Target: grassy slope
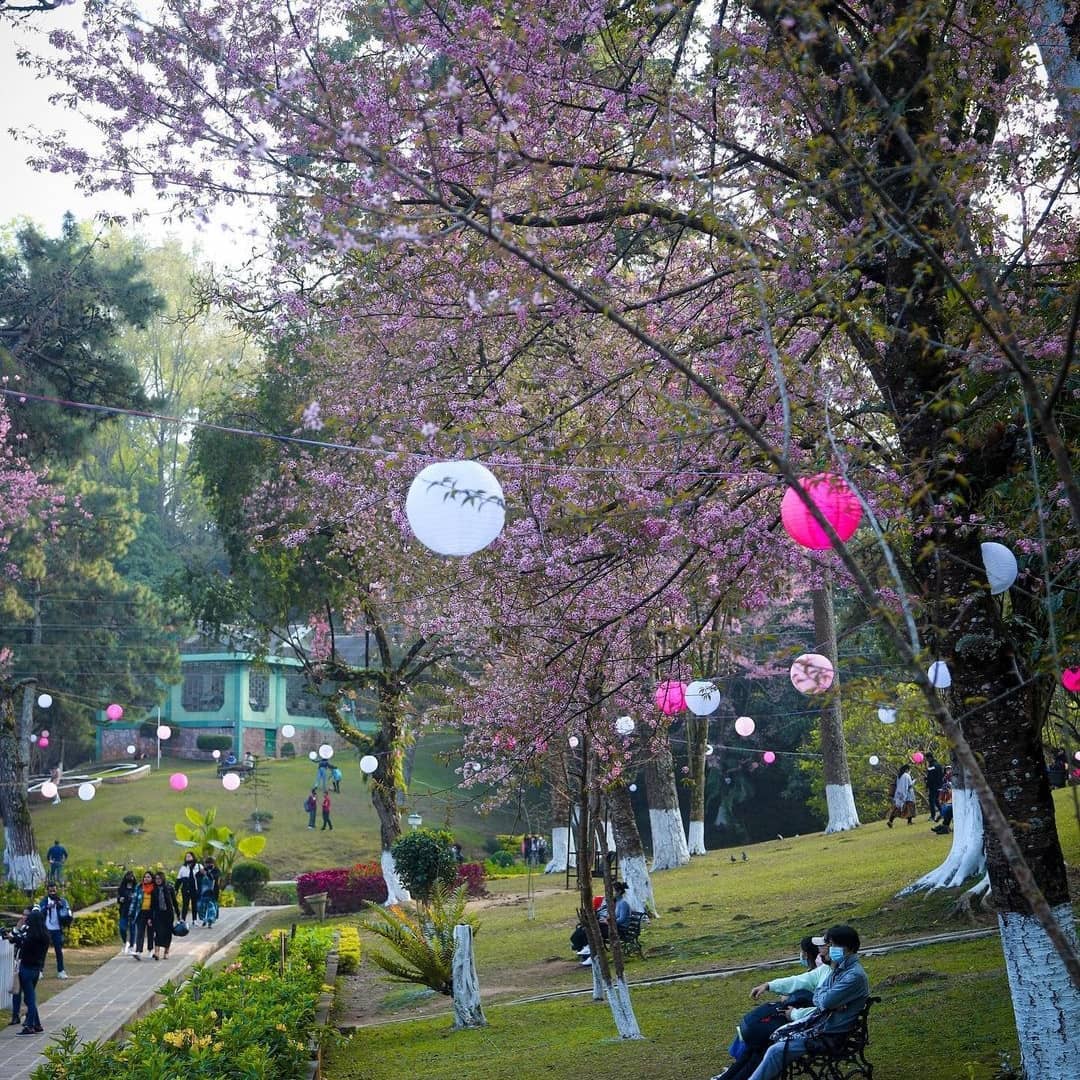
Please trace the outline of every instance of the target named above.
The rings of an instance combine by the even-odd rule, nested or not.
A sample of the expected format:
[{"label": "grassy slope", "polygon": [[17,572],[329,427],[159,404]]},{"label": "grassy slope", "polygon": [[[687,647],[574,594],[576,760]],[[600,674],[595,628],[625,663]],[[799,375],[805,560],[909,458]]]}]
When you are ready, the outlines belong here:
[{"label": "grassy slope", "polygon": [[[653,880],[663,917],[645,929],[646,959],[628,965],[629,980],[792,956],[797,938],[837,920],[856,924],[866,945],[966,927],[947,917],[953,894],[895,899],[897,888],[938,863],[949,845],[921,823],[888,831],[880,821],[845,836],[815,835],[747,847],[748,862],[730,863],[730,851],[715,852]],[[733,1025],[749,1006],[748,989],[766,975],[751,973],[720,979],[696,980],[634,990],[634,1004],[646,1041],[625,1044],[615,1039],[609,1010],[582,997],[520,1006],[488,1005],[488,1030],[451,1034],[446,1016],[364,1028],[330,1055],[329,1080],[387,1080],[424,1075],[425,1080],[519,1080],[523,1077],[583,1075],[598,1080],[645,1076],[659,1080],[707,1077],[724,1067]],[[905,950],[865,961],[874,990],[886,999],[872,1022],[875,1080],[910,1080],[914,1062],[933,1063],[935,1080],[991,1078],[1001,1050],[1017,1058],[1016,1038],[997,939]],[[589,973],[573,964],[566,940],[575,921],[573,894],[561,890],[561,879],[542,881],[534,920],[528,920],[521,882],[497,882],[492,889],[503,899],[482,911],[476,957],[482,986],[503,988],[495,1002],[556,989],[589,987]],[[1058,792],[1059,821],[1068,862],[1080,866],[1080,834],[1067,792]],[[385,1014],[394,1017],[394,1003],[410,999],[388,983]]]},{"label": "grassy slope", "polygon": [[[32,808],[38,845],[44,850],[58,837],[69,850],[71,865],[90,865],[110,859],[136,866],[159,860],[179,864],[183,850],[173,842],[173,823],[183,820],[184,807],[218,807],[218,821],[244,833],[254,804],[248,784],[231,794],[223,789],[212,765],[164,760],[160,771],[146,779],[118,785],[102,785],[91,802],[66,797],[60,806],[36,802]],[[270,866],[273,878],[287,878],[304,871],[351,864],[378,856],[378,826],[369,791],[353,758],[342,756],[342,793],[332,794],[334,831],[309,832],[302,804],[315,779],[315,767],[307,760],[266,762],[260,765],[271,786],[259,796],[259,807],[275,814],[265,833],[268,843],[261,858]],[[444,747],[434,739],[418,748],[410,808],[420,811],[426,824],[450,827],[464,846],[467,856],[483,857],[483,842],[488,835],[509,830],[515,822],[506,812],[483,817],[476,813],[471,799],[454,791],[454,772],[434,759],[433,752]],[[169,789],[168,777],[178,770],[189,776],[189,787],[180,794]],[[121,819],[135,813],[147,819],[140,835],[131,835]]]}]

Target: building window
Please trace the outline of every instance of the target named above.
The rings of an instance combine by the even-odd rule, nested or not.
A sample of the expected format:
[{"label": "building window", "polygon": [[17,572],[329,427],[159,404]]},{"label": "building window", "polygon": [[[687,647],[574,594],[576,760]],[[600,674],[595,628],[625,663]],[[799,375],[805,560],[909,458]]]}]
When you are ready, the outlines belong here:
[{"label": "building window", "polygon": [[268,710],[269,698],[269,675],[264,673],[249,672],[248,701],[249,706],[253,711],[262,712]]},{"label": "building window", "polygon": [[197,662],[184,665],[181,703],[184,710],[190,712],[216,712],[224,706],[225,698],[225,676],[229,666],[221,663],[205,662]]},{"label": "building window", "polygon": [[286,711],[294,716],[324,717],[325,713],[322,703],[318,698],[307,692],[307,679],[305,675],[297,673],[291,673],[286,676]]}]

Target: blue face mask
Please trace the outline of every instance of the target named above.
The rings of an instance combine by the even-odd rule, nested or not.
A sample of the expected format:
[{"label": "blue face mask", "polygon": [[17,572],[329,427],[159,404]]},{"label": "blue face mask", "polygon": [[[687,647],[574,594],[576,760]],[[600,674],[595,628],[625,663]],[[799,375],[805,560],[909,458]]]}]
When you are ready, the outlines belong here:
[{"label": "blue face mask", "polygon": [[834,963],[840,963],[844,958],[844,950],[842,947],[834,946],[829,946],[829,958]]}]

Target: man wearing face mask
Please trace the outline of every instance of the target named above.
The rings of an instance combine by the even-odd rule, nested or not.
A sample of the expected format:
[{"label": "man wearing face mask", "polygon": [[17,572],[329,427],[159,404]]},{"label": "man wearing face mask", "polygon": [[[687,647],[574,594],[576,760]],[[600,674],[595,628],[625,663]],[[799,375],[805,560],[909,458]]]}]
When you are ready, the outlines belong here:
[{"label": "man wearing face mask", "polygon": [[829,960],[830,972],[813,993],[814,1006],[805,1017],[800,1016],[805,1010],[789,1009],[789,1016],[794,1022],[777,1030],[772,1036],[773,1042],[749,1080],[773,1080],[780,1076],[789,1061],[828,1046],[831,1038],[844,1033],[854,1024],[869,995],[869,981],[857,955],[860,945],[859,935],[851,926],[838,925],[829,928],[820,939],[813,939],[816,944],[819,940]]}]

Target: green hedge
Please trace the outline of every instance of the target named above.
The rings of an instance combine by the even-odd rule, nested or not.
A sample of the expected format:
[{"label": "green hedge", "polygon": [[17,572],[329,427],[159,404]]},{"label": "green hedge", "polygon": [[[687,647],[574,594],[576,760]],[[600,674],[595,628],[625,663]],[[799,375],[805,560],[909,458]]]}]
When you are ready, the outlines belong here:
[{"label": "green hedge", "polygon": [[338,929],[339,934],[338,953],[339,959],[337,971],[338,975],[350,975],[355,974],[359,967],[361,956],[361,943],[358,928],[349,926],[343,926]]},{"label": "green hedge", "polygon": [[118,918],[119,914],[118,905],[112,904],[107,907],[90,912],[77,914],[69,928],[65,931],[64,940],[65,946],[73,948],[102,945],[119,940]]},{"label": "green hedge", "polygon": [[67,1026],[43,1052],[48,1062],[33,1071],[31,1080],[99,1080],[103,1077],[181,1077],[185,1080],[221,1080],[224,1062],[229,1076],[259,1078],[263,1080],[292,1080],[307,1074],[310,1040],[315,1034],[315,1010],[325,975],[325,961],[333,937],[328,929],[301,930],[289,944],[285,975],[279,978],[280,935],[245,939],[235,962],[222,968],[197,968],[183,987],[167,983],[160,991],[165,1001],[158,1009],[130,1026],[127,1041],[79,1044],[77,1030]]},{"label": "green hedge", "polygon": [[196,741],[196,745],[199,750],[206,751],[211,751],[216,750],[223,751],[230,750],[233,745],[233,737],[228,735],[218,735],[202,734],[197,736]]}]

